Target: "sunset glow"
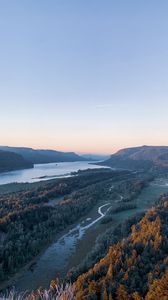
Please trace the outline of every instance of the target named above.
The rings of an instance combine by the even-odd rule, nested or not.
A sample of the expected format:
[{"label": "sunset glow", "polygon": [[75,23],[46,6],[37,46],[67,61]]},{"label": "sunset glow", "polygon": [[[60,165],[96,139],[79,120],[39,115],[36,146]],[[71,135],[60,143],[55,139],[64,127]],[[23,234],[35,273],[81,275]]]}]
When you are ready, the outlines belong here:
[{"label": "sunset glow", "polygon": [[87,1],[88,6],[82,1],[65,1],[50,1],[50,5],[42,0],[37,6],[33,1],[29,1],[23,5],[23,1],[13,1],[8,6],[6,1],[1,4],[0,19],[0,33],[1,37],[0,58],[0,79],[1,83],[0,92],[0,128],[0,145],[27,146],[35,148],[48,148],[66,151],[101,153],[111,153],[123,147],[147,144],[152,145],[159,145],[168,144],[168,124],[167,120],[168,102],[168,87],[167,83],[168,71],[167,48],[168,22],[166,10],[168,6],[166,0],[159,6],[157,1],[142,1],[138,3],[134,1],[122,1],[122,7],[118,2],[106,1],[106,5],[102,5],[102,1]]}]

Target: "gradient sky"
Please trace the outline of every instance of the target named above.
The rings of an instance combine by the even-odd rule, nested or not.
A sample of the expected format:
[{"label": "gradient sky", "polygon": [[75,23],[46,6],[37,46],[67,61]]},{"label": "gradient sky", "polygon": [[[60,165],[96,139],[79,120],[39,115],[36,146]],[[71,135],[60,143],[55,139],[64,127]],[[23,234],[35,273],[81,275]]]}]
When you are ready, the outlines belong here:
[{"label": "gradient sky", "polygon": [[145,144],[152,145],[168,145],[168,0],[162,0],[100,0],[0,0],[0,145],[31,146],[35,148],[49,148],[67,151],[104,153],[111,153],[117,149],[125,147]]}]

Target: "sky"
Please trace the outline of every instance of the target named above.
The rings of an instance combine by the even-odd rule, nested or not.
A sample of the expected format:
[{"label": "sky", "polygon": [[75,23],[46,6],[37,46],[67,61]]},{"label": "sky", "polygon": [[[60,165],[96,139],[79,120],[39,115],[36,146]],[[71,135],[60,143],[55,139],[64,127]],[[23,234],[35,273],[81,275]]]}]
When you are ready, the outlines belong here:
[{"label": "sky", "polygon": [[112,153],[121,148],[139,145],[168,145],[168,4],[168,0],[126,0],[0,0],[0,144],[5,145],[44,148],[83,153]]}]

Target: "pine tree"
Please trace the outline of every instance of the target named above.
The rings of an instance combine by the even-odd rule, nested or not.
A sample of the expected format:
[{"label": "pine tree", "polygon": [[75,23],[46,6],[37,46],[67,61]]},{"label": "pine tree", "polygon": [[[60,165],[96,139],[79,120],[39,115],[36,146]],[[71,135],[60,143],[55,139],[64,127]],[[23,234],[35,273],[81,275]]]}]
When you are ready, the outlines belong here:
[{"label": "pine tree", "polygon": [[129,296],[123,284],[122,286],[121,283],[119,287],[117,290],[117,300],[128,300],[129,298]]},{"label": "pine tree", "polygon": [[106,288],[104,288],[103,295],[103,300],[108,300],[108,296]]}]

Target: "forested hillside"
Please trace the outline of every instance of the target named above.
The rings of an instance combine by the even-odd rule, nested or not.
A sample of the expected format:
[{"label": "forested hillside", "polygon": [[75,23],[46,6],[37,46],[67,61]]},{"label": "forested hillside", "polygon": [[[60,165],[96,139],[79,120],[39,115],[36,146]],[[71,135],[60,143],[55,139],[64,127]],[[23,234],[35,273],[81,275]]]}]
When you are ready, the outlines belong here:
[{"label": "forested hillside", "polygon": [[[112,237],[110,246],[106,255],[101,259],[91,268],[86,272],[82,274],[71,284],[60,285],[58,279],[52,280],[49,291],[41,288],[22,298],[29,300],[49,299],[62,300],[139,300],[168,300],[168,228],[167,224],[168,220],[168,195],[164,195],[157,201],[155,206],[148,210],[146,214],[141,218],[137,217],[132,218],[118,228],[111,231]],[[105,235],[104,243],[106,243],[107,235]],[[137,218],[140,221],[136,222]],[[133,225],[133,219],[135,222]]]},{"label": "forested hillside", "polygon": [[167,224],[168,220],[168,198],[164,195],[156,205],[156,206],[150,209],[140,221],[132,226],[130,235],[110,247],[107,255],[98,262],[87,272],[79,276],[74,284],[75,290],[74,299],[79,300],[90,299],[98,299],[109,300],[113,299],[122,300],[160,300],[158,299],[167,300],[168,298],[168,228]]},{"label": "forested hillside", "polygon": [[6,151],[1,151],[0,149],[0,172],[3,172],[15,170],[27,168],[33,168],[33,164],[30,162],[26,160],[20,155],[12,152]]},{"label": "forested hillside", "polygon": [[103,164],[109,166],[118,168],[122,168],[136,170],[138,169],[145,170],[153,169],[158,168],[167,168],[168,166],[168,147],[166,146],[142,146],[140,147],[135,147],[122,149],[117,152],[111,156],[108,160],[107,160],[100,164]]}]

